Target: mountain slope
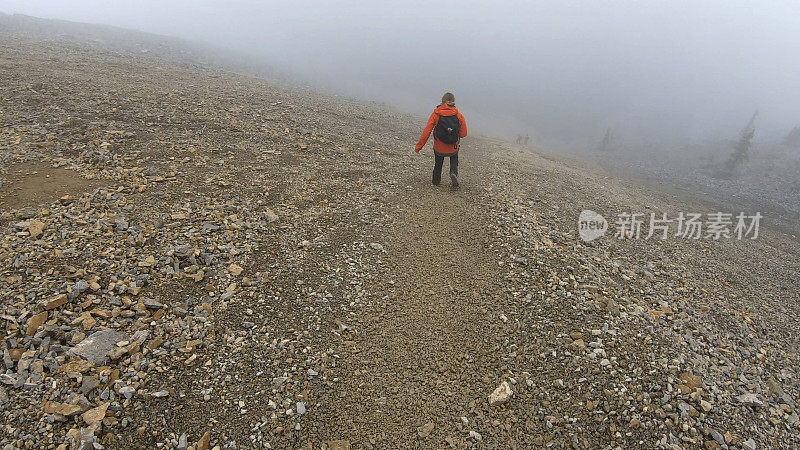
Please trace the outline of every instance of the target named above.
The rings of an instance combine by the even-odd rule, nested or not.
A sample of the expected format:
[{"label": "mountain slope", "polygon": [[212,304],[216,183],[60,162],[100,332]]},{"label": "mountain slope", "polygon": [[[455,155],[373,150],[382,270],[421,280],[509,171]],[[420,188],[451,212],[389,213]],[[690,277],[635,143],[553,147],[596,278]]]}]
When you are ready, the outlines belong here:
[{"label": "mountain slope", "polygon": [[[28,28],[4,27],[0,29],[0,159],[2,166],[0,277],[4,369],[0,397],[7,424],[0,445],[45,447],[97,440],[107,448],[264,448],[534,448],[542,446],[592,448],[798,447],[798,242],[765,225],[758,240],[618,240],[610,236],[586,244],[577,237],[577,217],[583,209],[593,209],[610,219],[622,212],[706,212],[707,207],[690,198],[679,198],[564,160],[548,158],[509,143],[479,136],[466,137],[461,152],[461,190],[430,186],[430,148],[418,159],[406,155],[425,119],[190,62],[168,51],[157,55],[121,49],[112,42],[89,44],[47,37]],[[514,393],[507,403],[490,406],[488,396],[505,381]]]}]

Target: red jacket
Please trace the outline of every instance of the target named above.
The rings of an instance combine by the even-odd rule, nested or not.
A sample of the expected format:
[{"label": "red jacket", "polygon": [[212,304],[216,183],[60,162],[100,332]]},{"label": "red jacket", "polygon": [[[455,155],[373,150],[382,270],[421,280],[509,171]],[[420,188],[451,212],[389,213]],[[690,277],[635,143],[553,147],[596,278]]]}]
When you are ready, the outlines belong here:
[{"label": "red jacket", "polygon": [[[462,138],[467,136],[467,127],[463,116],[456,107],[444,103],[436,108],[431,115],[423,132],[418,142],[414,148],[417,153],[424,147],[431,133],[438,123],[440,116],[448,116],[457,115],[459,122],[459,136]],[[434,134],[434,151],[441,154],[449,154],[454,153],[459,149],[460,141],[453,145],[447,144],[439,141]]]}]

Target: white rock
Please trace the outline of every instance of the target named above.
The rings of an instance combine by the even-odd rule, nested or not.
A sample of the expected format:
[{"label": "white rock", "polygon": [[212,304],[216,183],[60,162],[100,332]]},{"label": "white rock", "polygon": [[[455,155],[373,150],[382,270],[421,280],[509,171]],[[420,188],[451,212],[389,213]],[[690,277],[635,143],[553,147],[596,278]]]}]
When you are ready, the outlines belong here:
[{"label": "white rock", "polygon": [[119,394],[123,395],[124,397],[128,399],[132,398],[135,395],[136,389],[130,386],[125,386],[119,389]]},{"label": "white rock", "polygon": [[750,438],[742,442],[742,448],[746,450],[756,450],[757,446],[756,442],[751,438]]},{"label": "white rock", "polygon": [[750,393],[745,393],[747,394],[742,394],[736,397],[738,401],[746,405],[753,406],[764,406],[764,404],[759,398],[756,394]]},{"label": "white rock", "polygon": [[510,387],[507,381],[503,381],[488,397],[489,403],[491,406],[495,406],[500,405],[506,403],[510,400],[513,395],[513,392]]}]

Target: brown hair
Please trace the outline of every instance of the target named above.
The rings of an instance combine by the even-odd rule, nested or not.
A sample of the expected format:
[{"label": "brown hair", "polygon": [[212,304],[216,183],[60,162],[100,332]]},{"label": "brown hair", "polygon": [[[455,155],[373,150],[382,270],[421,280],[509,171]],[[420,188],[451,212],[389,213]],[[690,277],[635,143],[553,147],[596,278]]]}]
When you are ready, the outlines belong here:
[{"label": "brown hair", "polygon": [[445,103],[451,106],[455,105],[455,98],[453,94],[449,92],[446,92],[442,97],[442,101],[443,105]]}]

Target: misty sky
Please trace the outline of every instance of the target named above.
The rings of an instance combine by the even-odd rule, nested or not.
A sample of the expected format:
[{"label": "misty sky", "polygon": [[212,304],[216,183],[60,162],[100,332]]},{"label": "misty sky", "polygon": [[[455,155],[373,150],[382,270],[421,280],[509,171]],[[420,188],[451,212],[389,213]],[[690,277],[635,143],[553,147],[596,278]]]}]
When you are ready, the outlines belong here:
[{"label": "misty sky", "polygon": [[115,25],[206,42],[244,52],[297,74],[327,89],[392,104],[416,113],[428,114],[445,90],[455,92],[459,108],[482,131],[492,133],[529,133],[539,142],[584,146],[598,141],[608,126],[620,137],[640,141],[734,138],[756,108],[760,110],[759,138],[777,139],[800,123],[800,1],[727,1],[641,0],[553,2],[405,1],[390,2],[256,1],[70,1],[0,0],[0,11]]}]

